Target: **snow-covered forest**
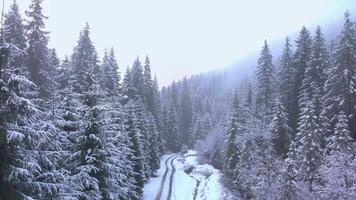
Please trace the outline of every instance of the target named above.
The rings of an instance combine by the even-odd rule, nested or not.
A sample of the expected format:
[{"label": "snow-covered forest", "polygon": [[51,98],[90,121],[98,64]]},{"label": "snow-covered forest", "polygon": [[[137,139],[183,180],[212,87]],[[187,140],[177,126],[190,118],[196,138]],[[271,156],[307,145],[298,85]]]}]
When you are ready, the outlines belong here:
[{"label": "snow-covered forest", "polygon": [[281,56],[274,59],[267,42],[265,41],[252,73],[238,74],[238,70],[231,69],[194,76],[172,84],[161,91],[162,117],[162,138],[169,150],[178,151],[187,148],[197,148],[201,162],[210,164],[224,173],[224,185],[233,192],[238,199],[352,199],[356,199],[356,160],[355,155],[356,119],[356,26],[346,11],[342,30],[337,37],[326,39],[320,26],[314,32],[302,27],[295,41],[286,38]]},{"label": "snow-covered forest", "polygon": [[[286,38],[281,56],[273,57],[267,41],[261,42],[262,46],[259,57],[249,72],[236,69],[221,70],[187,77],[160,89],[157,78],[151,71],[150,58],[138,59],[121,75],[114,48],[107,49],[100,58],[91,37],[89,23],[83,27],[71,54],[61,60],[48,44],[50,37],[46,25],[47,16],[43,14],[42,0],[31,0],[30,6],[23,14],[16,1],[4,12],[1,22],[0,49],[0,200],[36,199],[43,200],[84,200],[101,199],[138,200],[144,198],[145,186],[160,175],[171,176],[171,191],[173,177],[186,173],[196,180],[197,186],[193,197],[209,200],[216,194],[205,192],[198,184],[216,184],[229,194],[222,199],[298,200],[325,199],[356,199],[356,26],[349,13],[345,13],[343,26],[337,37],[325,37],[320,26],[313,31],[303,26],[295,40]],[[158,195],[145,197],[159,200],[167,193],[162,187]],[[213,180],[203,179],[199,170],[208,171]],[[197,156],[198,164],[187,157]]]}]

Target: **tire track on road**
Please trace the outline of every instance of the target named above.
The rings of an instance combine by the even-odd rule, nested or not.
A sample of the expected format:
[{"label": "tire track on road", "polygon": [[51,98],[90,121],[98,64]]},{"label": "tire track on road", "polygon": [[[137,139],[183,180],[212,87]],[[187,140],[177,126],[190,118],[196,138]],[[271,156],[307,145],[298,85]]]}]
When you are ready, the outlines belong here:
[{"label": "tire track on road", "polygon": [[155,200],[160,200],[162,195],[163,190],[166,177],[169,171],[168,163],[170,159],[171,159],[177,155],[173,155],[168,158],[167,159],[165,162],[165,166],[166,168],[163,176],[161,182],[159,191],[156,196]]},{"label": "tire track on road", "polygon": [[173,184],[173,180],[176,169],[173,163],[176,159],[180,157],[182,155],[178,155],[172,159],[170,163],[172,171],[170,177],[169,182],[170,180],[169,184],[169,188],[167,200],[171,200],[172,192]]}]

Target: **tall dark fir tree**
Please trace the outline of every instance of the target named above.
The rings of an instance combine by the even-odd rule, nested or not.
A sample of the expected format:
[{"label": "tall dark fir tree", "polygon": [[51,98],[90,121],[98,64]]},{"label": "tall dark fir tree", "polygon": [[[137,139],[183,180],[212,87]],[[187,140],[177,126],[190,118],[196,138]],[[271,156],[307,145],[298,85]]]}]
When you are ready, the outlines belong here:
[{"label": "tall dark fir tree", "polygon": [[28,18],[26,26],[27,40],[28,45],[26,51],[27,54],[26,59],[26,64],[29,70],[31,76],[31,80],[36,84],[38,88],[40,93],[40,97],[45,98],[50,96],[50,85],[49,75],[50,67],[48,58],[49,54],[48,43],[48,36],[49,32],[45,31],[45,20],[48,18],[42,14],[42,5],[43,0],[32,0],[28,11],[25,12]]},{"label": "tall dark fir tree", "polygon": [[257,79],[256,94],[256,100],[257,112],[261,112],[262,115],[269,114],[270,114],[271,110],[273,106],[274,88],[275,83],[274,81],[275,69],[272,63],[272,56],[268,46],[267,41],[265,41],[264,44],[263,48],[260,54],[260,56],[258,60],[258,64],[256,72]]}]

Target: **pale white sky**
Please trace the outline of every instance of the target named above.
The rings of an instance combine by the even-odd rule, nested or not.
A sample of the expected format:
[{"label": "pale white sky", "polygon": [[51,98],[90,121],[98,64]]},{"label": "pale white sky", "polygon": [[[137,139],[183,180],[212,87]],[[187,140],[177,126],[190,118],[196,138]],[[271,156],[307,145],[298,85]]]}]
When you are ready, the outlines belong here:
[{"label": "pale white sky", "polygon": [[[152,71],[157,74],[161,86],[166,85],[174,79],[179,79],[186,75],[190,75],[225,67],[232,64],[254,52],[259,51],[265,38],[271,43],[299,30],[303,25],[324,24],[343,17],[343,13],[348,9],[353,11],[356,1],[352,0],[44,0],[44,14],[50,17],[47,21],[47,28],[51,33],[50,47],[55,47],[61,58],[66,54],[70,55],[79,35],[79,32],[88,21],[91,27],[92,39],[97,48],[98,52],[101,56],[104,49],[113,46],[117,53],[118,61],[122,71],[132,63],[138,55],[142,61],[147,53],[151,59]],[[17,0],[22,12],[28,8],[30,0]],[[12,0],[4,0],[8,6]]]}]

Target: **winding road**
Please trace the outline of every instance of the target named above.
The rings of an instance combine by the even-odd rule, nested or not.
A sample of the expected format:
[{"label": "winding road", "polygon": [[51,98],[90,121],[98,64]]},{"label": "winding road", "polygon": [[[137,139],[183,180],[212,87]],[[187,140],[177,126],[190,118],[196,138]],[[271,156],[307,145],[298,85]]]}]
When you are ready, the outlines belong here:
[{"label": "winding road", "polygon": [[[157,187],[153,190],[157,192],[151,193],[151,196],[147,196],[143,199],[150,200],[148,199],[161,200],[171,200],[182,199],[187,200],[189,199],[194,200],[198,198],[200,192],[198,188],[202,183],[200,179],[192,175],[191,172],[185,171],[183,167],[185,162],[185,158],[197,156],[194,154],[188,154],[178,153],[176,154],[172,154],[168,156],[163,160],[161,168],[162,170],[161,178],[156,183]],[[175,185],[178,183],[181,184],[183,183],[183,185],[178,185],[177,189]],[[186,194],[182,194],[182,193],[187,192]]]},{"label": "winding road", "polygon": [[[174,174],[176,170],[174,165],[173,163],[175,160],[176,159],[180,157],[181,156],[176,154],[167,158],[167,159],[165,162],[165,171],[162,178],[160,185],[159,191],[156,196],[155,200],[169,200],[171,199],[173,183]],[[168,187],[168,194],[164,194],[167,192],[164,192],[167,185]],[[167,177],[169,174],[169,180]]]}]

